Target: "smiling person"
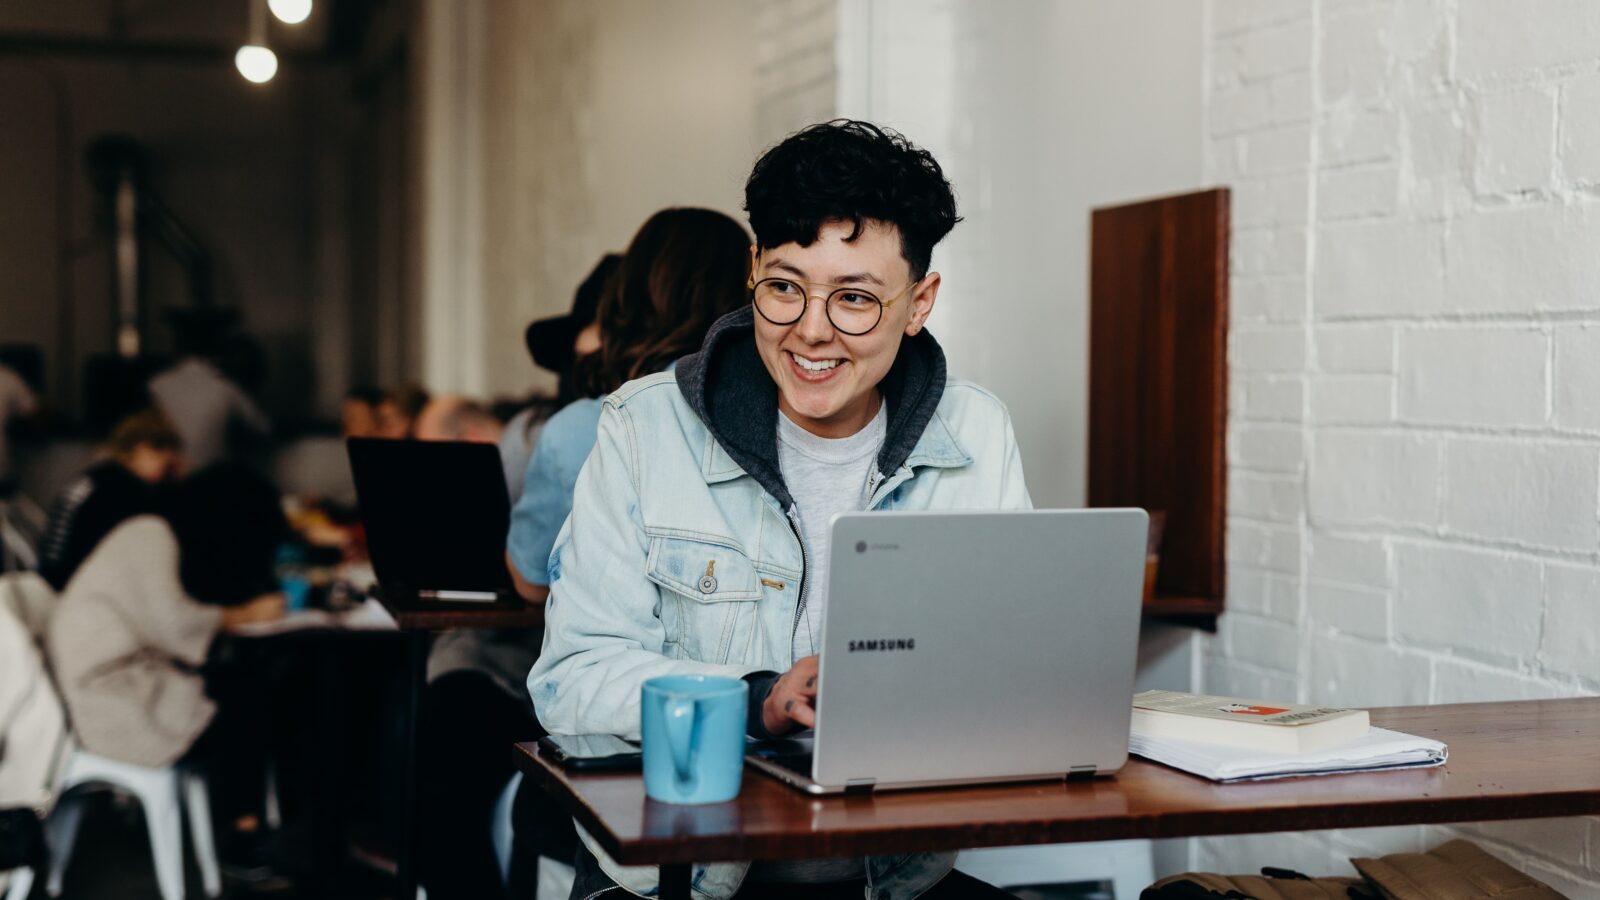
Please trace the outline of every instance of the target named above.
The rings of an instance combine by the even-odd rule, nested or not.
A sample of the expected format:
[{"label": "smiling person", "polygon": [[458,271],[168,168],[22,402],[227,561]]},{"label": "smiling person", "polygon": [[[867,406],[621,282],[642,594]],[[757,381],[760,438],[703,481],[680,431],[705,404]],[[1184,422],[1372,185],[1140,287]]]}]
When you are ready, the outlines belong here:
[{"label": "smiling person", "polygon": [[[942,281],[929,267],[933,248],[958,222],[953,191],[934,157],[895,133],[861,121],[838,120],[803,129],[763,154],[746,182],[746,207],[754,234],[749,305],[718,320],[697,353],[681,359],[673,371],[630,381],[605,398],[596,445],[578,477],[572,511],[551,554],[545,647],[527,682],[540,721],[551,733],[640,735],[640,686],[655,675],[696,674],[741,677],[750,683],[749,733],[759,738],[785,734],[814,724],[819,628],[827,604],[828,520],[838,512],[892,509],[1016,509],[1030,506],[1010,419],[999,399],[974,385],[948,379],[943,351],[926,328]],[[901,898],[1007,896],[951,870],[954,854],[921,853],[895,857],[772,863],[726,862],[694,867],[695,895],[710,898],[773,896]],[[656,890],[656,869],[619,866],[582,832],[573,898],[618,886],[641,896]]]}]

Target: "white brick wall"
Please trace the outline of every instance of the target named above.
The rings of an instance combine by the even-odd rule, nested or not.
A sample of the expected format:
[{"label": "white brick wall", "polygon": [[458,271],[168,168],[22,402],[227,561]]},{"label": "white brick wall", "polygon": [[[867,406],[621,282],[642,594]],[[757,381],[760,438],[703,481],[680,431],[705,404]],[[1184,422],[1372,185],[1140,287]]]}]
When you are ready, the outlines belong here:
[{"label": "white brick wall", "polygon": [[1473,425],[1494,427],[1515,426],[1533,427],[1544,424],[1548,408],[1546,375],[1549,350],[1544,332],[1517,326],[1488,328],[1407,329],[1400,340],[1399,411],[1404,420],[1421,423]]},{"label": "white brick wall", "polygon": [[772,144],[803,126],[833,118],[836,113],[837,57],[835,51],[838,0],[758,0],[753,5],[756,11],[757,97],[756,111],[758,135]]},{"label": "white brick wall", "polygon": [[1593,185],[1600,182],[1600,116],[1592,115],[1593,111],[1600,108],[1600,74],[1574,80],[1564,85],[1560,137],[1563,176],[1568,183]]},{"label": "white brick wall", "polygon": [[[1600,4],[1589,0],[1209,0],[1208,176],[1234,189],[1230,436],[1229,605],[1201,666],[1206,689],[1332,703],[1380,705],[1546,697],[1600,692]],[[1600,897],[1600,818],[1209,839],[1197,842],[1202,868],[1246,872],[1271,863],[1327,873],[1348,872],[1347,856],[1423,849],[1460,832],[1573,897]]]},{"label": "white brick wall", "polygon": [[[441,95],[437,84],[425,85],[426,107],[440,110],[425,163],[439,188],[424,205],[443,256],[481,291],[463,294],[448,277],[428,291],[436,321],[452,327],[430,336],[430,387],[520,396],[531,384],[553,389],[554,377],[531,366],[518,336],[529,320],[567,311],[575,286],[603,252],[622,250],[641,223],[658,208],[681,205],[708,206],[741,220],[742,185],[756,154],[806,124],[835,116],[837,0],[514,0],[429,0],[444,22],[472,12],[474,42],[436,40],[427,45],[426,69],[457,89]],[[462,319],[462,298],[480,295],[478,315]],[[464,193],[460,186],[481,183],[493,187]]]},{"label": "white brick wall", "polygon": [[1510,193],[1546,189],[1551,185],[1555,152],[1555,94],[1545,86],[1514,89],[1486,96],[1481,100],[1482,120],[1478,141],[1477,190],[1483,194]]}]

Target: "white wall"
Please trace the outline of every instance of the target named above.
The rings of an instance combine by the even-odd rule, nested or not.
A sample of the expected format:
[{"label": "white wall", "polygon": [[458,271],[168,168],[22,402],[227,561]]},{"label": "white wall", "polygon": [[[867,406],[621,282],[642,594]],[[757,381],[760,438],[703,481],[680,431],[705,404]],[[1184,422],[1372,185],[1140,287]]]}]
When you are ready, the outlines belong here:
[{"label": "white wall", "polygon": [[[1204,31],[1201,5],[1143,0],[1011,0],[999,4],[948,0],[841,0],[839,18],[839,113],[891,126],[936,155],[956,189],[962,221],[934,253],[933,267],[945,277],[930,329],[945,346],[953,372],[994,390],[1010,407],[1034,503],[1042,507],[1080,506],[1085,502],[1088,308],[1088,221],[1092,207],[1203,187],[1202,85]],[[1140,647],[1140,688],[1190,689],[1192,652],[1188,630],[1153,625],[1145,628]],[[1187,842],[1157,842],[1153,860],[1159,875],[1189,868]],[[1052,859],[1052,850],[1041,847],[1037,860]]]},{"label": "white wall", "polygon": [[[933,330],[949,349],[955,371],[997,391],[1012,405],[1036,503],[1058,506],[1082,504],[1086,389],[1087,217],[1092,206],[1200,186],[1200,8],[1189,4],[1069,2],[958,3],[947,0],[695,0],[668,6],[639,0],[471,1],[423,8],[448,11],[457,28],[481,28],[441,56],[431,36],[424,66],[455,86],[423,97],[423,133],[439,136],[423,164],[430,175],[427,252],[428,315],[426,380],[436,388],[503,393],[551,383],[528,363],[519,338],[527,320],[566,309],[574,287],[602,251],[622,248],[642,220],[660,206],[688,203],[719,208],[741,220],[742,181],[759,151],[804,124],[843,114],[882,120],[935,152],[953,177],[966,219],[934,256],[948,278]],[[455,280],[435,279],[458,265]]]},{"label": "white wall", "polygon": [[716,208],[742,222],[743,182],[759,150],[804,124],[832,115],[834,0],[682,0],[667,5],[649,0],[470,0],[460,3],[424,3],[426,91],[423,100],[425,214],[425,377],[431,388],[479,393],[518,393],[534,385],[553,386],[553,377],[532,368],[521,340],[528,320],[568,310],[574,289],[602,253],[622,250],[646,217],[665,206],[688,205]]},{"label": "white wall", "polygon": [[[1228,611],[1207,650],[1205,685],[1215,691],[1362,706],[1549,697],[1600,691],[1600,230],[1600,5],[1577,0],[1372,3],[1211,1],[1210,12],[1207,176],[1234,186],[1232,377]],[[1416,850],[1461,832],[1571,897],[1600,897],[1600,820],[1559,819],[1444,829],[1423,827],[1201,841],[1200,865],[1210,870],[1253,871],[1265,863],[1334,874],[1350,855]]]},{"label": "white wall", "polygon": [[840,15],[840,113],[892,126],[934,153],[955,185],[963,221],[935,253],[933,266],[946,276],[930,329],[946,347],[954,372],[995,390],[1011,408],[1034,501],[1039,506],[1081,506],[1085,498],[1087,379],[1088,216],[1092,207],[1202,187],[1202,7],[1191,3],[1018,0],[1002,3],[971,3],[954,0],[843,0]]}]

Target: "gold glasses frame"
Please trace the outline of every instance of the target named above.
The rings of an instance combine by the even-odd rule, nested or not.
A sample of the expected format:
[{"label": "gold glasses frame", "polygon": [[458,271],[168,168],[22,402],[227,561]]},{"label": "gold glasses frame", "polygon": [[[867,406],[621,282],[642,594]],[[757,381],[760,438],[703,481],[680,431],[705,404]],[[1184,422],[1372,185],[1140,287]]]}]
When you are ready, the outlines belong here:
[{"label": "gold glasses frame", "polygon": [[[752,276],[746,283],[752,294],[752,304],[758,314],[772,324],[782,326],[795,324],[803,318],[811,300],[820,297],[808,288],[822,287],[833,288],[825,295],[820,295],[824,305],[824,312],[833,328],[846,335],[859,336],[870,333],[881,323],[885,309],[905,296],[926,279],[916,279],[887,299],[881,298],[871,291],[857,286],[805,281],[798,279],[779,276],[768,277],[757,280]],[[865,296],[877,301],[878,313],[872,324],[865,329],[851,330],[840,326],[833,316],[835,298],[844,294],[855,294]],[[804,300],[795,316],[787,320],[777,319],[764,310],[757,298],[761,285],[774,282],[788,284],[795,287]]]}]

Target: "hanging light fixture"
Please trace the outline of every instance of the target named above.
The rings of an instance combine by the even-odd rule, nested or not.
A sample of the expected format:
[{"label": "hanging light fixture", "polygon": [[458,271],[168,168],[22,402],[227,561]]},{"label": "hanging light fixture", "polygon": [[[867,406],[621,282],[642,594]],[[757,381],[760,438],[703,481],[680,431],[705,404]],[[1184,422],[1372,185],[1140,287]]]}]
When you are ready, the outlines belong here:
[{"label": "hanging light fixture", "polygon": [[278,66],[277,58],[271,49],[258,45],[245,45],[238,49],[235,58],[236,66],[243,77],[250,81],[258,84],[268,82],[275,76]]},{"label": "hanging light fixture", "polygon": [[304,22],[309,16],[313,7],[313,0],[268,0],[268,5],[273,14],[280,20],[286,24],[295,25]]},{"label": "hanging light fixture", "polygon": [[236,52],[235,63],[241,75],[249,81],[260,84],[271,80],[277,72],[279,62],[274,52],[266,46],[265,10],[260,0],[247,0],[250,18],[249,42]]}]

